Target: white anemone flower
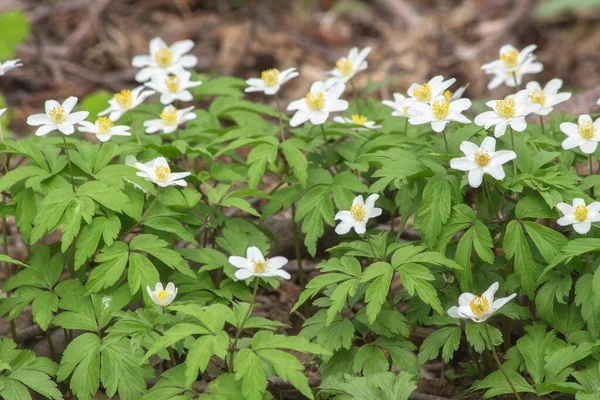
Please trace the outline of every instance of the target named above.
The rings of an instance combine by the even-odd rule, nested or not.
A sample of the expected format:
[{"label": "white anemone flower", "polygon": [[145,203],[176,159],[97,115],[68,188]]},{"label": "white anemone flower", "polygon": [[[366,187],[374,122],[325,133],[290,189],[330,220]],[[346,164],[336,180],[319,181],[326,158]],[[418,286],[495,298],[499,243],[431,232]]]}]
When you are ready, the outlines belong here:
[{"label": "white anemone flower", "polygon": [[516,153],[508,150],[495,151],[496,141],[493,137],[486,137],[482,142],[480,147],[473,143],[468,141],[463,141],[460,146],[460,150],[465,154],[465,157],[451,159],[450,164],[451,168],[462,171],[468,171],[468,182],[471,187],[476,188],[480,186],[483,179],[483,175],[487,173],[497,180],[501,180],[505,178],[504,164],[512,160],[516,159]]},{"label": "white anemone flower", "polygon": [[287,280],[291,278],[289,273],[281,268],[288,263],[288,260],[284,257],[279,256],[271,258],[265,258],[262,253],[257,247],[252,246],[247,248],[246,258],[238,256],[229,256],[228,262],[237,268],[235,275],[238,280],[244,280],[253,277],[279,277]]},{"label": "white anemone flower", "polygon": [[599,118],[592,122],[592,118],[588,115],[581,115],[578,119],[578,123],[565,122],[560,124],[560,130],[568,136],[562,143],[562,148],[568,150],[577,147],[584,153],[591,154],[596,151],[600,137],[600,118]]},{"label": "white anemone flower", "polygon": [[346,83],[359,72],[367,69],[368,65],[366,59],[371,51],[371,47],[366,47],[362,49],[355,47],[349,51],[348,55],[337,60],[335,68],[327,73],[333,76],[332,80],[336,80],[341,82]]},{"label": "white anemone flower", "polygon": [[129,131],[130,127],[125,125],[120,125],[114,126],[114,122],[108,117],[100,117],[93,123],[86,121],[81,121],[79,124],[79,131],[88,133],[92,133],[102,142],[107,142],[114,136],[132,136]]},{"label": "white anemone flower", "polygon": [[23,66],[20,59],[16,59],[14,60],[8,60],[4,62],[5,63],[0,62],[0,76],[4,75],[11,70],[21,66]]},{"label": "white anemone flower", "polygon": [[411,112],[410,106],[413,101],[412,99],[407,97],[402,94],[398,93],[394,93],[393,96],[394,100],[386,100],[382,101],[383,105],[391,108],[394,110],[391,115],[397,117],[405,117],[407,118],[411,116]]},{"label": "white anemone flower", "polygon": [[556,206],[564,216],[557,220],[558,225],[563,226],[573,225],[575,231],[580,234],[585,234],[590,231],[592,222],[600,222],[600,202],[593,202],[586,206],[585,201],[581,198],[574,198],[572,205],[562,202],[557,204]]},{"label": "white anemone flower", "polygon": [[543,116],[548,115],[553,109],[553,107],[570,99],[572,94],[568,92],[564,92],[560,93],[558,92],[562,86],[563,82],[561,79],[556,78],[551,80],[542,88],[538,82],[530,82],[526,85],[526,89],[529,93],[529,102],[538,104],[542,107],[534,113]]},{"label": "white anemone flower", "polygon": [[471,293],[462,293],[458,300],[458,307],[456,306],[451,307],[447,312],[450,317],[464,319],[470,319],[477,323],[485,322],[489,318],[497,311],[516,296],[516,292],[507,297],[499,298],[494,301],[494,296],[499,287],[499,282],[494,282],[481,296],[477,296]]},{"label": "white anemone flower", "polygon": [[445,81],[443,76],[439,75],[434,77],[427,82],[422,84],[413,83],[409,88],[407,92],[413,102],[428,103],[444,93],[456,80],[454,77]]},{"label": "white anemone flower", "polygon": [[156,184],[161,187],[164,187],[176,185],[184,187],[187,186],[187,182],[182,179],[192,174],[188,172],[172,173],[167,161],[164,157],[157,157],[157,158],[146,163],[135,162],[134,167],[140,171],[136,175]]},{"label": "white anemone flower", "polygon": [[460,99],[452,101],[448,101],[444,95],[435,97],[431,103],[424,103],[416,102],[412,104],[411,108],[415,111],[415,115],[411,116],[408,121],[412,125],[418,125],[430,123],[433,130],[438,133],[443,131],[448,123],[452,121],[469,124],[471,121],[461,113],[470,108],[472,104],[469,99]]},{"label": "white anemone flower", "polygon": [[194,107],[192,106],[179,110],[173,106],[169,105],[163,109],[160,115],[160,119],[149,120],[144,122],[144,125],[146,129],[146,133],[152,134],[161,131],[166,134],[172,133],[181,125],[196,118],[196,115],[193,111]]},{"label": "white anemone flower", "polygon": [[187,102],[193,100],[193,96],[188,89],[195,88],[203,83],[200,81],[190,81],[191,73],[187,71],[184,71],[176,74],[156,74],[150,82],[145,83],[145,86],[161,94],[160,97],[160,102],[165,105],[170,104],[177,100]]},{"label": "white anemone flower", "polygon": [[495,126],[494,134],[496,138],[504,135],[509,125],[514,131],[522,132],[527,128],[527,124],[525,117],[530,114],[537,111],[542,107],[538,103],[528,103],[529,95],[528,91],[524,89],[513,95],[508,96],[502,100],[487,101],[486,105],[494,110],[492,111],[487,111],[477,115],[474,121],[476,125],[489,129],[491,126]]},{"label": "white anemone flower", "polygon": [[109,118],[114,121],[116,121],[125,113],[132,110],[137,107],[147,98],[155,93],[153,90],[146,90],[144,86],[140,86],[132,90],[125,89],[118,93],[115,93],[113,97],[109,102],[109,108],[97,114],[103,116],[109,114]]},{"label": "white anemone flower", "polygon": [[336,227],[335,232],[340,235],[343,235],[349,232],[353,227],[357,234],[364,234],[366,231],[366,226],[369,219],[379,217],[382,213],[382,209],[373,206],[379,197],[379,194],[371,194],[364,202],[362,195],[355,197],[349,211],[339,211],[335,216],[334,220],[342,220]]},{"label": "white anemone flower", "polygon": [[377,125],[375,121],[369,121],[366,116],[358,114],[353,114],[350,118],[339,116],[334,117],[333,121],[342,124],[347,124],[358,125],[364,128],[355,128],[358,130],[372,130],[381,128],[381,125]]},{"label": "white anemone flower", "polygon": [[245,90],[245,92],[263,92],[267,95],[274,95],[280,90],[281,86],[299,75],[295,68],[291,68],[281,71],[280,70],[273,68],[261,72],[261,78],[251,78],[245,81],[248,86]]},{"label": "white anemone flower", "polygon": [[132,65],[137,68],[141,68],[137,73],[135,77],[136,81],[141,82],[145,82],[149,80],[157,74],[168,74],[170,73],[177,74],[181,72],[186,68],[193,68],[197,63],[197,57],[187,54],[194,47],[194,42],[190,40],[185,40],[176,42],[169,46],[161,39],[157,37],[150,41],[149,49],[150,55],[141,55],[135,56],[132,60]]},{"label": "white anemone flower", "polygon": [[32,115],[27,118],[27,123],[32,126],[40,126],[35,133],[36,136],[43,136],[55,130],[57,130],[66,135],[70,135],[74,133],[75,129],[75,125],[86,119],[90,113],[86,111],[71,112],[78,101],[77,97],[70,96],[61,104],[55,100],[49,100],[45,102],[45,113],[36,114]]},{"label": "white anemone flower", "polygon": [[309,91],[304,98],[291,102],[286,109],[289,111],[296,111],[290,122],[290,127],[295,127],[309,121],[314,125],[320,125],[326,122],[331,112],[345,111],[348,107],[348,101],[338,99],[345,90],[345,85],[340,82],[325,83],[321,81],[314,82]]},{"label": "white anemone flower", "polygon": [[520,51],[511,45],[505,45],[500,48],[499,55],[499,59],[483,65],[481,69],[488,74],[494,75],[487,88],[491,90],[499,86],[503,83],[509,87],[521,86],[523,75],[539,73],[543,70],[543,65],[536,61],[536,57],[533,53],[537,47],[536,45],[529,45]]},{"label": "white anemone flower", "polygon": [[153,291],[150,286],[147,286],[147,292],[152,301],[156,304],[162,307],[168,306],[172,303],[176,296],[179,289],[171,282],[168,283],[164,289],[161,282],[157,282]]}]

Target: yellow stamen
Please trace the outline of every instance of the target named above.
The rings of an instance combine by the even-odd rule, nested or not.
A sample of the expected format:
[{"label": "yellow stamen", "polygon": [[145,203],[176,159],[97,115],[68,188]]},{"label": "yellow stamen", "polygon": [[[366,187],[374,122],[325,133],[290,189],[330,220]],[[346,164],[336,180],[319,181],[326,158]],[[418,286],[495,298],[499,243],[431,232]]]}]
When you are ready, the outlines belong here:
[{"label": "yellow stamen", "polygon": [[278,85],[279,81],[279,70],[277,69],[269,69],[261,72],[261,78],[267,87],[274,87]]},{"label": "yellow stamen", "polygon": [[339,59],[338,59],[336,63],[336,70],[337,70],[344,76],[350,76],[354,71],[354,67],[352,63],[348,58],[344,57]]},{"label": "yellow stamen", "polygon": [[321,91],[317,91],[315,92],[310,92],[306,94],[305,99],[307,104],[310,109],[314,111],[318,111],[322,110],[325,106],[325,96],[323,92]]},{"label": "yellow stamen", "polygon": [[125,109],[129,108],[133,106],[133,98],[132,94],[130,90],[123,90],[120,92],[115,94],[114,96],[117,103],[121,108]]},{"label": "yellow stamen", "polygon": [[531,102],[539,104],[543,107],[545,104],[546,99],[544,91],[540,89],[536,89],[532,90],[529,97]]},{"label": "yellow stamen", "polygon": [[517,50],[512,50],[508,52],[501,53],[500,58],[503,63],[505,67],[510,69],[514,68],[518,65],[519,53]]},{"label": "yellow stamen", "polygon": [[578,124],[578,130],[582,138],[589,140],[593,138],[595,134],[595,128],[592,122],[591,121],[587,121],[582,124]]},{"label": "yellow stamen", "polygon": [[486,166],[490,163],[491,159],[491,157],[487,151],[483,150],[478,150],[474,155],[474,160],[475,164],[482,168]]},{"label": "yellow stamen", "polygon": [[453,92],[449,90],[445,90],[443,94],[443,95],[448,103],[449,102],[452,100]]},{"label": "yellow stamen", "polygon": [[167,292],[163,290],[164,291],[160,291],[157,295],[160,300],[164,300],[168,293],[169,292]]},{"label": "yellow stamen", "polygon": [[178,110],[174,107],[170,108],[166,108],[161,112],[160,117],[166,125],[170,125],[170,126],[178,124],[177,123],[177,112]]},{"label": "yellow stamen", "polygon": [[574,215],[576,219],[580,222],[584,222],[587,219],[588,213],[587,207],[583,205],[579,205],[574,207]]},{"label": "yellow stamen", "polygon": [[113,124],[112,120],[108,117],[100,117],[96,120],[96,124],[98,128],[99,133],[103,134],[107,134],[110,132],[110,128],[114,125]]},{"label": "yellow stamen", "polygon": [[499,100],[496,104],[496,112],[505,119],[509,119],[514,117],[516,113],[516,103],[513,97],[509,98],[505,98],[504,100]]},{"label": "yellow stamen", "polygon": [[170,75],[166,78],[165,83],[165,85],[170,93],[176,93],[179,91],[180,83],[180,78],[174,75]]},{"label": "yellow stamen", "polygon": [[489,313],[490,309],[490,305],[488,299],[483,296],[475,296],[470,302],[469,306],[471,310],[478,318],[482,318],[485,315]]},{"label": "yellow stamen", "polygon": [[261,261],[253,260],[252,262],[255,274],[256,273],[263,273],[267,271],[268,269],[268,259]]},{"label": "yellow stamen", "polygon": [[60,105],[58,105],[51,109],[48,113],[48,115],[53,122],[54,123],[58,125],[59,124],[64,123],[67,118],[66,112],[65,112],[64,108]]},{"label": "yellow stamen", "polygon": [[357,114],[353,114],[351,117],[352,124],[353,123],[357,125],[363,125],[367,122],[367,118],[364,116]]},{"label": "yellow stamen", "polygon": [[171,172],[171,171],[168,165],[158,165],[154,167],[155,180],[159,182],[163,183],[167,182],[169,176]]},{"label": "yellow stamen", "polygon": [[356,203],[351,206],[351,207],[350,211],[351,215],[356,221],[363,221],[366,215],[366,211],[364,205],[360,203]]},{"label": "yellow stamen", "polygon": [[437,120],[441,120],[445,119],[448,115],[449,111],[449,105],[448,100],[444,99],[442,100],[437,100],[433,102],[432,107],[432,111],[433,115]]},{"label": "yellow stamen", "polygon": [[416,87],[413,91],[413,96],[418,100],[422,102],[427,102],[431,100],[431,86],[427,83],[425,83],[421,85]]},{"label": "yellow stamen", "polygon": [[154,58],[159,67],[164,68],[168,67],[171,65],[172,61],[172,53],[170,49],[166,48],[162,48],[155,54]]}]

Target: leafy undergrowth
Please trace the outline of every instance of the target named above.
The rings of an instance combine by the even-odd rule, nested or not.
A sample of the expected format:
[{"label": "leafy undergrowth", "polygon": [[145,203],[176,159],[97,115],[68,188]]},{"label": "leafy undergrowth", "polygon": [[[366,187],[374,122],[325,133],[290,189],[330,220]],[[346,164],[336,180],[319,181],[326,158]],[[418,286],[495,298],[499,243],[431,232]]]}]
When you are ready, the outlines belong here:
[{"label": "leafy undergrowth", "polygon": [[[14,221],[28,252],[22,261],[1,255],[6,268],[0,314],[11,321],[30,308],[34,321],[45,333],[61,329],[67,344],[65,351],[47,358],[16,346],[17,336],[0,340],[0,395],[6,399],[28,399],[34,391],[46,398],[92,399],[99,392],[122,399],[267,399],[282,385],[309,399],[407,399],[416,390],[419,372],[441,359],[444,377],[455,386],[454,395],[472,391],[487,398],[502,395],[537,398],[547,395],[595,399],[599,390],[600,274],[598,267],[600,204],[594,202],[600,181],[593,171],[599,134],[591,119],[552,115],[527,125],[525,118],[558,103],[556,91],[533,85],[493,104],[472,123],[465,115],[472,102],[447,90],[454,81],[436,77],[387,103],[346,92],[346,83],[361,70],[368,51],[353,50],[336,64],[332,80],[315,83],[305,97],[288,105],[292,118],[281,107],[270,108],[259,95],[244,95],[245,87],[274,96],[297,72],[272,70],[249,82],[230,77],[215,78],[185,71],[194,65],[187,40],[170,47],[153,39],[149,55],[133,58],[144,86],[110,96],[98,93],[81,100],[48,101],[45,113],[29,116],[37,136],[15,141],[3,136],[1,190],[4,243],[8,243],[7,221]],[[258,294],[279,291],[281,279],[292,279],[305,287],[291,311],[305,320],[300,331],[254,313]],[[287,227],[293,234],[297,271],[291,275],[288,260],[269,251],[284,236],[268,230],[264,222],[275,215],[291,218]],[[522,74],[535,72],[533,56],[504,48],[498,62],[516,72],[496,82],[521,86]],[[320,259],[313,275],[303,270],[302,259]],[[325,236],[336,236],[338,244],[321,252]],[[341,112],[347,117],[330,120],[330,112]]]}]

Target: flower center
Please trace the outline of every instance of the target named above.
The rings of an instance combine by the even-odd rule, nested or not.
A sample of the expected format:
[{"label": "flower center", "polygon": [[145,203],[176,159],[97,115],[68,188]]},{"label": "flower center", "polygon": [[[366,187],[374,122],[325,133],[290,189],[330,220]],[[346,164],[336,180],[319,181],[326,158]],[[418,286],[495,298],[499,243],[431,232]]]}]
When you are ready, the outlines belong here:
[{"label": "flower center", "polygon": [[269,69],[261,72],[261,78],[267,87],[274,87],[278,85],[279,81],[279,70],[277,69]]},{"label": "flower center", "polygon": [[161,112],[160,117],[165,124],[170,126],[178,124],[177,123],[177,109],[173,107],[174,108],[165,109]]},{"label": "flower center", "polygon": [[110,133],[110,129],[113,125],[113,124],[112,120],[108,117],[101,117],[97,119],[96,123],[99,133],[103,134],[107,134]]},{"label": "flower center", "polygon": [[336,61],[336,69],[344,76],[350,76],[354,71],[354,67],[352,63],[348,58],[344,57]]},{"label": "flower center", "polygon": [[179,91],[180,83],[180,78],[174,75],[170,75],[166,78],[165,83],[165,85],[170,93],[176,93]]},{"label": "flower center", "polygon": [[470,308],[473,313],[479,318],[490,312],[490,305],[488,299],[483,296],[475,296],[470,302]]},{"label": "flower center", "polygon": [[353,114],[351,117],[352,124],[353,123],[357,125],[363,125],[367,122],[367,118],[364,116],[357,114]]},{"label": "flower center", "polygon": [[443,94],[443,95],[447,102],[450,102],[452,99],[453,94],[452,91],[448,90],[445,90]]},{"label": "flower center", "polygon": [[268,259],[264,260],[266,261],[261,261],[253,260],[252,263],[254,268],[254,272],[257,273],[263,273],[267,271],[268,267]]},{"label": "flower center", "polygon": [[154,58],[159,67],[164,68],[168,67],[171,65],[172,61],[172,53],[170,49],[166,48],[163,48],[156,52]]},{"label": "flower center", "polygon": [[160,300],[164,300],[168,293],[167,292],[163,290],[164,291],[160,291],[157,295]]},{"label": "flower center", "polygon": [[403,107],[401,110],[404,115],[407,116],[408,116],[409,111],[408,108],[409,107]]},{"label": "flower center", "polygon": [[517,66],[519,57],[519,52],[516,50],[511,50],[511,51],[503,53],[501,53],[500,58],[502,62],[506,68],[514,68]]},{"label": "flower center", "polygon": [[163,183],[167,181],[169,176],[171,172],[169,166],[165,165],[154,166],[154,172],[156,181]]},{"label": "flower center", "polygon": [[516,112],[516,101],[512,98],[507,98],[503,100],[499,100],[496,104],[496,112],[505,119],[509,119],[514,117]]},{"label": "flower center", "polygon": [[65,122],[65,121],[67,117],[66,113],[64,109],[61,105],[58,105],[51,109],[48,114],[51,120],[57,125],[62,123]]},{"label": "flower center", "polygon": [[359,203],[357,203],[352,205],[350,210],[351,216],[357,221],[363,221],[366,215],[366,211],[364,205]]},{"label": "flower center", "polygon": [[413,92],[413,96],[418,100],[422,102],[428,102],[431,98],[431,86],[427,83],[425,83],[415,88]]},{"label": "flower center", "polygon": [[593,138],[595,133],[595,128],[592,122],[591,121],[587,121],[582,124],[578,124],[578,130],[582,138],[589,140]]},{"label": "flower center", "polygon": [[491,157],[487,151],[483,150],[478,150],[474,155],[474,160],[475,164],[482,168],[486,166],[490,163],[491,159]]},{"label": "flower center", "polygon": [[318,111],[322,110],[325,106],[325,94],[321,91],[317,91],[315,92],[309,92],[305,97],[306,102],[309,108],[314,111]]},{"label": "flower center", "polygon": [[441,120],[445,119],[448,115],[449,111],[449,105],[448,100],[444,99],[442,100],[437,100],[433,102],[432,107],[432,111],[433,115],[437,120]]},{"label": "flower center", "polygon": [[588,213],[587,207],[583,205],[579,205],[575,207],[574,208],[574,215],[576,219],[580,222],[584,222],[587,219]]},{"label": "flower center", "polygon": [[536,89],[532,90],[529,97],[531,102],[539,104],[543,107],[545,104],[546,99],[544,91],[540,89]]},{"label": "flower center", "polygon": [[115,99],[117,103],[121,108],[125,109],[130,108],[133,104],[133,98],[132,94],[130,90],[123,90],[120,92],[115,94]]}]

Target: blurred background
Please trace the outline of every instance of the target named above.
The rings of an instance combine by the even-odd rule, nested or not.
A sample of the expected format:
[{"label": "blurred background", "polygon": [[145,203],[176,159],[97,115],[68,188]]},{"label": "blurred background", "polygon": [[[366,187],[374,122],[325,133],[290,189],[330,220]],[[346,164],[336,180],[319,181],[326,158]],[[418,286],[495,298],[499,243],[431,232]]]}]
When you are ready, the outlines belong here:
[{"label": "blurred background", "polygon": [[600,0],[256,0],[0,0],[0,61],[20,57],[25,66],[14,70],[0,79],[0,90],[5,102],[12,110],[12,129],[18,133],[29,134],[24,122],[28,115],[39,111],[45,99],[63,99],[71,95],[82,97],[99,90],[113,92],[134,86],[131,58],[137,54],[147,54],[149,39],[159,35],[168,43],[189,38],[197,42],[193,52],[199,59],[197,71],[245,78],[260,75],[261,69],[297,67],[302,75],[290,83],[282,93],[285,101],[303,96],[311,82],[325,77],[324,73],[353,46],[372,47],[368,71],[354,80],[363,93],[389,99],[394,91],[404,92],[412,82],[420,82],[438,74],[459,79],[457,85],[470,84],[466,95],[472,98],[499,97],[509,93],[505,87],[488,93],[486,86],[489,79],[480,69],[481,64],[497,58],[500,45],[512,44],[519,48],[533,43],[538,45],[537,55],[545,67],[543,72],[534,78],[543,83],[555,77],[563,78],[566,89],[585,94],[572,99],[570,107],[580,107],[572,113],[590,112],[600,94],[595,88],[600,86]]}]

